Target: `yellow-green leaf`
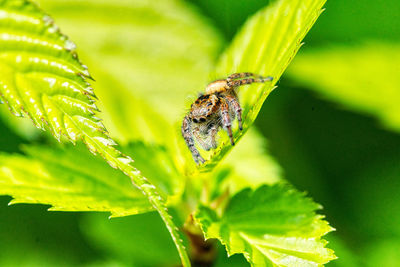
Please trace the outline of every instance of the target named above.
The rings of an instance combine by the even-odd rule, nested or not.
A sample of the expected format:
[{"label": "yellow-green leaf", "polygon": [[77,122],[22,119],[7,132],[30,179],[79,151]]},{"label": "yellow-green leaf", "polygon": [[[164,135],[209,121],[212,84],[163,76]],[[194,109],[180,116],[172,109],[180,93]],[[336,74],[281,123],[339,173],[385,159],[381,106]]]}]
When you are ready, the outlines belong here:
[{"label": "yellow-green leaf", "polygon": [[[124,174],[117,170],[110,168],[104,161],[90,153],[80,145],[74,147],[69,145],[64,148],[34,147],[24,147],[24,151],[28,156],[18,154],[10,155],[4,153],[0,155],[0,195],[5,194],[13,197],[12,203],[38,203],[52,205],[51,210],[72,211],[105,211],[110,212],[112,217],[125,216],[148,211],[154,209],[141,191],[135,187]],[[183,185],[166,152],[162,147],[147,145],[138,142],[129,144],[124,150],[137,156],[136,165],[141,168],[142,172],[160,191],[164,198],[170,197],[172,201],[174,196],[181,193]]]},{"label": "yellow-green leaf", "polygon": [[60,149],[41,147],[25,147],[24,150],[28,156],[18,154],[10,155],[4,153],[0,155],[0,194],[13,196],[11,204],[22,203],[33,203],[48,204],[52,206],[49,210],[66,211],[103,211],[110,212],[112,216],[124,216],[152,210],[152,206],[145,197],[120,171],[110,168],[104,161],[90,153],[81,146],[73,147],[69,146],[64,149]]}]

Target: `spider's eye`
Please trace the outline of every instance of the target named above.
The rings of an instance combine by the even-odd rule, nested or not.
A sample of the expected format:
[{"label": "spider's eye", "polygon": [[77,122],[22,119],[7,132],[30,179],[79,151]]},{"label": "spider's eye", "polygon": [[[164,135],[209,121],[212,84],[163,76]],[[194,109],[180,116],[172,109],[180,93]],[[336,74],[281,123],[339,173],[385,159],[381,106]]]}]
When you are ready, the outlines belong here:
[{"label": "spider's eye", "polygon": [[200,122],[205,122],[207,120],[204,118],[200,118]]},{"label": "spider's eye", "polygon": [[194,123],[198,123],[198,120],[194,118],[193,121]]},{"label": "spider's eye", "polygon": [[207,105],[207,107],[212,105],[212,103],[210,101]]}]

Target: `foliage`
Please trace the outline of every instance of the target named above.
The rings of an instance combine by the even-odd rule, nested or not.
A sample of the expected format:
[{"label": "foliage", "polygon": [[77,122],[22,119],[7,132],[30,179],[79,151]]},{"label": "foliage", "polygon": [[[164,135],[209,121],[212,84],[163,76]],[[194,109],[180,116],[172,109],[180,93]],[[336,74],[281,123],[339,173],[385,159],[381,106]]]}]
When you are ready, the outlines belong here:
[{"label": "foliage", "polygon": [[222,215],[217,215],[213,210],[201,206],[196,216],[207,238],[218,238],[227,247],[228,255],[244,252],[245,258],[255,266],[310,266],[324,264],[335,258],[332,250],[324,248],[326,242],[319,237],[333,230],[325,221],[321,220],[321,216],[315,214],[315,210],[321,208],[302,194],[290,188],[286,185],[279,184],[274,186],[262,186],[255,190],[245,189],[234,196],[228,204]]},{"label": "foliage", "polygon": [[[209,75],[222,42],[214,29],[191,8],[178,1],[166,0],[161,3],[116,1],[42,1],[44,7],[59,20],[62,27],[82,48],[81,56],[90,67],[96,78],[96,96],[88,82],[92,78],[84,65],[78,60],[74,45],[55,25],[52,19],[30,2],[19,0],[2,0],[0,4],[0,72],[0,96],[14,115],[28,115],[38,128],[47,129],[59,141],[69,140],[75,143],[81,138],[90,151],[99,154],[113,167],[121,171],[111,169],[100,159],[93,156],[81,147],[62,147],[28,146],[24,148],[26,155],[12,155],[3,153],[0,157],[0,193],[13,196],[11,203],[39,203],[52,205],[51,210],[74,211],[109,211],[113,217],[146,212],[153,209],[158,211],[172,236],[184,266],[190,265],[181,239],[166,205],[176,206],[175,221],[183,221],[194,213],[206,237],[215,237],[225,244],[229,253],[243,253],[252,265],[269,264],[325,263],[336,257],[320,238],[333,229],[314,212],[319,206],[294,189],[282,185],[268,186],[282,179],[277,164],[266,154],[264,141],[253,129],[231,154],[226,154],[232,149],[221,132],[219,148],[208,155],[208,164],[197,169],[180,136],[179,127],[186,95],[202,87],[211,77],[224,77],[234,72],[249,71],[275,77],[272,84],[249,86],[238,93],[244,110],[244,131],[234,136],[238,141],[253,123],[264,101],[300,47],[300,42],[318,17],[325,1],[278,0],[266,7],[250,18],[221,57],[213,74]],[[229,230],[236,240],[228,240],[222,229]],[[275,214],[276,205],[282,209],[277,211],[282,217],[269,218],[268,214]],[[272,253],[266,253],[264,247],[274,242]],[[265,225],[256,225],[256,219],[265,218]],[[293,239],[309,248],[304,250],[297,244],[291,243]],[[245,218],[251,229],[237,222]],[[99,111],[94,103],[97,97],[103,113]],[[117,151],[115,139],[124,145]],[[286,229],[270,229],[274,223]],[[133,187],[123,173],[127,175],[137,188]],[[21,129],[17,122],[12,127]],[[111,18],[110,13],[120,15]],[[283,258],[283,249],[288,256]],[[224,203],[229,203],[225,211]]]},{"label": "foliage", "polygon": [[[24,203],[40,203],[53,205],[49,210],[66,211],[106,211],[111,212],[112,217],[125,216],[149,211],[153,209],[141,192],[132,185],[123,173],[111,168],[102,160],[93,156],[81,146],[75,147],[68,146],[63,149],[59,148],[38,147],[30,146],[23,149],[28,156],[1,154],[0,159],[0,177],[2,177],[0,193],[5,194],[12,192],[14,198],[9,204]],[[140,143],[134,143],[125,149],[141,156],[137,163],[142,169],[144,174],[150,174],[150,180],[161,190],[163,196],[172,196],[179,193],[179,177],[167,160],[163,158],[162,149],[158,147],[146,146]],[[157,171],[150,171],[146,169],[155,167],[146,163],[151,159],[157,167]],[[151,151],[151,153],[144,153],[144,151]]]},{"label": "foliage", "polygon": [[[396,131],[400,131],[400,108],[398,104],[400,100],[400,92],[397,87],[400,82],[400,75],[396,75],[397,71],[397,63],[400,59],[400,47],[396,44],[372,42],[368,44],[349,47],[338,47],[302,54],[290,69],[291,76],[297,80],[302,82],[318,92],[325,98],[334,100],[347,107],[376,117],[387,127]],[[321,66],[321,68],[314,68],[315,65]]]}]

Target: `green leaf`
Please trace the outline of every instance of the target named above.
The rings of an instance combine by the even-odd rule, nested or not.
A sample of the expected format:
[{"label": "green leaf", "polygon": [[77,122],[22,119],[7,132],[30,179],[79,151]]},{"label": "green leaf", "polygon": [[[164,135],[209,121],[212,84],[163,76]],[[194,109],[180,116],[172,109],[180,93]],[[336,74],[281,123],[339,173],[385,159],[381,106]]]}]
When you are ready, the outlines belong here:
[{"label": "green leaf", "polygon": [[[234,137],[237,142],[254,122],[261,107],[266,98],[272,90],[286,68],[301,46],[301,41],[321,13],[321,9],[326,0],[280,0],[274,2],[259,12],[248,20],[222,56],[213,75],[216,78],[224,78],[233,73],[240,72],[251,72],[265,76],[271,76],[274,78],[273,82],[268,82],[264,84],[254,84],[240,89],[238,95],[243,111],[243,131],[238,131],[237,126],[234,127]],[[205,158],[209,160],[206,164],[206,170],[214,167],[227,152],[232,148],[226,135],[223,135],[219,147],[215,150],[207,154]]]},{"label": "green leaf", "polygon": [[291,77],[309,86],[309,88],[318,92],[325,98],[339,103],[349,109],[364,113],[376,117],[388,128],[398,132],[400,131],[400,77],[398,74],[398,63],[400,60],[400,46],[396,44],[380,43],[371,43],[360,46],[339,46],[328,49],[312,51],[299,55],[292,67],[288,70]]},{"label": "green leaf", "polygon": [[[53,205],[49,210],[68,211],[109,211],[112,217],[131,215],[152,210],[152,206],[141,192],[131,184],[124,174],[117,170],[110,168],[104,161],[90,153],[81,146],[74,147],[68,146],[63,149],[58,149],[42,147],[23,147],[28,156],[0,154],[0,194],[13,196],[12,204],[19,203],[39,203]],[[150,165],[143,171],[159,189],[163,189],[163,196],[173,195],[178,192],[177,177],[176,173],[165,158],[165,152],[160,148],[152,146],[146,146],[140,143],[130,144],[126,150],[135,153],[138,157],[138,164],[143,167],[143,163],[151,160],[154,166]]]},{"label": "green leaf", "polygon": [[43,129],[48,128],[56,138],[60,139],[62,134],[71,140],[76,141],[81,135],[80,129],[90,129],[91,133],[99,132],[98,136],[104,138],[103,127],[93,116],[97,108],[94,104],[94,96],[91,86],[85,81],[89,74],[86,68],[78,60],[74,48],[74,44],[65,36],[60,33],[50,18],[31,5],[20,1],[3,1],[0,6],[2,15],[0,22],[2,28],[0,37],[1,59],[0,68],[2,75],[0,83],[0,98],[6,103],[13,114],[19,116],[28,115],[37,127]]},{"label": "green leaf", "polygon": [[217,238],[226,246],[229,256],[238,253],[243,253],[247,260],[254,266],[316,266],[324,264],[336,258],[332,250],[325,248],[327,242],[320,237],[333,230],[326,221],[322,220],[323,216],[318,215],[314,212],[321,207],[303,194],[284,184],[278,184],[273,186],[262,186],[255,190],[246,189],[238,193],[232,198],[223,214],[219,215],[209,208],[204,206],[200,207],[195,216],[207,239],[212,238]]},{"label": "green leaf", "polygon": [[95,95],[87,80],[90,76],[86,67],[81,64],[77,58],[74,45],[66,36],[61,33],[50,17],[45,14],[34,5],[27,1],[19,0],[1,0],[0,5],[0,74],[0,100],[6,102],[11,112],[17,116],[28,115],[36,126],[42,129],[48,129],[56,139],[60,140],[62,135],[72,142],[82,139],[91,152],[100,154],[112,167],[119,169],[129,176],[134,184],[143,191],[152,205],[159,213],[171,234],[180,254],[183,265],[190,266],[189,260],[177,230],[165,206],[165,201],[159,194],[156,189],[137,169],[129,164],[133,161],[112,146],[116,143],[109,138],[104,127],[95,115],[97,108],[94,104]]},{"label": "green leaf", "polygon": [[130,161],[112,147],[114,143],[108,136],[106,131],[99,119],[94,116],[97,109],[94,103],[95,97],[92,89],[87,81],[89,74],[85,66],[80,63],[74,50],[75,46],[66,36],[61,34],[50,17],[44,14],[35,6],[26,1],[14,0],[0,1],[0,28],[0,70],[2,74],[0,81],[0,100],[4,101],[12,113],[18,116],[29,116],[38,128],[49,130],[58,141],[62,135],[74,143],[81,138],[92,152],[98,152],[109,161],[112,166],[116,167],[120,162],[125,163]]}]

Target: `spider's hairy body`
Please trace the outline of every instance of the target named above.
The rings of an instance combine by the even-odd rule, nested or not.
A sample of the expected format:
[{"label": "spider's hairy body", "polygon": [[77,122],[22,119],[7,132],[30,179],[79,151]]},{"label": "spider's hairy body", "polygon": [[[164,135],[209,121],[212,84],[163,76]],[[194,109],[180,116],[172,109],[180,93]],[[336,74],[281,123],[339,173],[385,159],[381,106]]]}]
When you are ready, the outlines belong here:
[{"label": "spider's hairy body", "polygon": [[185,117],[182,124],[182,134],[188,147],[191,152],[196,163],[204,163],[204,160],[195,146],[195,140],[205,150],[209,150],[217,147],[216,137],[218,132],[221,128],[225,129],[229,136],[232,145],[235,144],[232,133],[231,123],[236,117],[238,120],[239,130],[242,130],[242,111],[235,89],[240,86],[246,84],[266,82],[272,80],[272,77],[264,78],[258,75],[251,73],[246,72],[242,73],[236,73],[231,75],[226,79],[213,81],[206,87],[205,94],[200,95],[191,106],[189,113]]},{"label": "spider's hairy body", "polygon": [[206,90],[206,94],[211,94],[226,91],[228,87],[228,84],[226,80],[217,80],[212,82],[206,87],[205,92]]}]

